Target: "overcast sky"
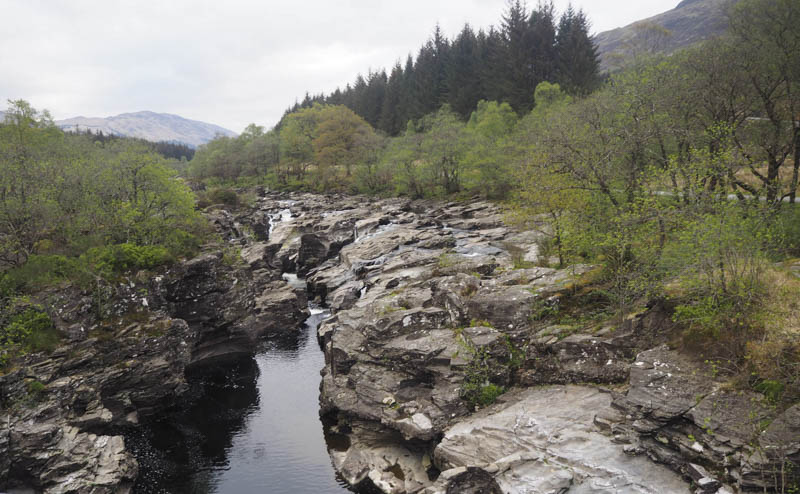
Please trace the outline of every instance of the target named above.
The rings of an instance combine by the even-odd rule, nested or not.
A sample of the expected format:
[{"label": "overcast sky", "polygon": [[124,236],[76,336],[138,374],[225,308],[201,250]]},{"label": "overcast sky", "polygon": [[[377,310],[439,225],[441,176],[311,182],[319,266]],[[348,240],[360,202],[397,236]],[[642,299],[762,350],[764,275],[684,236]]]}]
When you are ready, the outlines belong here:
[{"label": "overcast sky", "polygon": [[[8,99],[27,99],[35,108],[49,109],[56,119],[78,116],[107,116],[142,110],[170,113],[221,125],[239,133],[250,121],[269,127],[277,122],[284,110],[305,93],[329,92],[353,80],[357,73],[390,66],[417,50],[428,37],[437,22],[451,39],[467,21],[476,29],[498,24],[507,0],[309,0],[301,1],[251,0],[201,1],[193,0],[0,0],[0,48],[0,110]],[[583,8],[598,33],[674,8],[680,0],[574,0],[574,6]],[[556,8],[564,10],[569,0],[555,0]]]}]

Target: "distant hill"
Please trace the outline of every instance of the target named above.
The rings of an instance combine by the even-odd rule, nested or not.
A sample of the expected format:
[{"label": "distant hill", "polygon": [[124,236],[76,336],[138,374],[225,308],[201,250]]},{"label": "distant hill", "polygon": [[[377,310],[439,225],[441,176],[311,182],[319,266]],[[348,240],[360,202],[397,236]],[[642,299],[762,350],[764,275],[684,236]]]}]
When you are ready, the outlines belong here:
[{"label": "distant hill", "polygon": [[177,115],[151,112],[152,111],[142,111],[133,113],[126,113],[115,116],[103,118],[95,117],[77,117],[55,121],[56,125],[67,131],[79,129],[83,130],[102,131],[103,133],[142,138],[153,142],[164,141],[181,143],[196,147],[209,141],[217,135],[236,136],[234,132],[219,126],[199,121],[186,119]]},{"label": "distant hill", "polygon": [[[737,0],[684,0],[673,9],[649,18],[635,22],[629,25],[598,34],[595,38],[601,58],[601,69],[612,70],[621,65],[626,57],[638,50],[655,51],[670,53],[692,44],[724,33],[727,28],[726,12],[729,6]],[[668,36],[664,30],[669,31]]]}]

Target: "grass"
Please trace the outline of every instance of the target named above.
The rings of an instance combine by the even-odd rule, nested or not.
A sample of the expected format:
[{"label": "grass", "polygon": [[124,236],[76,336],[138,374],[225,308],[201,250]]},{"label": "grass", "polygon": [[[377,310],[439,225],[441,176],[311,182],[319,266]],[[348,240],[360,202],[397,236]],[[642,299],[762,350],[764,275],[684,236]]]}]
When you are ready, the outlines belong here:
[{"label": "grass", "polygon": [[27,383],[27,390],[30,396],[38,396],[44,392],[46,388],[44,384],[36,380],[34,380]]},{"label": "grass", "polygon": [[234,266],[243,264],[245,262],[241,256],[241,247],[236,245],[226,245],[222,251],[222,260],[223,264],[233,267]]},{"label": "grass", "polygon": [[453,252],[447,251],[442,253],[438,256],[437,265],[439,268],[444,269],[455,266],[459,263],[458,256]]},{"label": "grass", "polygon": [[792,262],[780,264],[766,263],[757,276],[757,283],[744,291],[749,303],[736,304],[738,293],[735,287],[731,293],[697,292],[696,280],[676,279],[667,284],[665,291],[671,303],[676,306],[673,318],[680,330],[677,342],[682,351],[702,358],[709,364],[711,377],[725,375],[733,389],[749,389],[763,394],[770,403],[781,409],[800,400],[800,279],[791,270]]},{"label": "grass", "polygon": [[800,400],[800,280],[784,266],[779,265],[768,269],[763,276],[767,292],[761,305],[759,323],[746,344],[744,360],[751,377],[756,376],[759,380],[755,390],[763,393],[770,400],[789,402]]}]

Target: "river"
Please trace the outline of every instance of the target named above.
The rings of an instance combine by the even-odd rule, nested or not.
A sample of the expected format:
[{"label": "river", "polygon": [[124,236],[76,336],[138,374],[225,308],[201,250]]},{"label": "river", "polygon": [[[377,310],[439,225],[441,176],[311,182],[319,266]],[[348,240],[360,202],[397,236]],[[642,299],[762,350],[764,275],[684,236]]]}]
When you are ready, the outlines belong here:
[{"label": "river", "polygon": [[217,377],[207,376],[199,384],[201,397],[189,409],[144,428],[137,436],[126,438],[140,461],[141,471],[134,492],[141,493],[313,493],[322,494],[347,492],[347,488],[336,476],[331,464],[319,415],[319,371],[324,365],[324,357],[316,339],[316,328],[329,313],[311,306],[311,315],[297,336],[286,341],[265,343],[252,362],[245,362]]}]

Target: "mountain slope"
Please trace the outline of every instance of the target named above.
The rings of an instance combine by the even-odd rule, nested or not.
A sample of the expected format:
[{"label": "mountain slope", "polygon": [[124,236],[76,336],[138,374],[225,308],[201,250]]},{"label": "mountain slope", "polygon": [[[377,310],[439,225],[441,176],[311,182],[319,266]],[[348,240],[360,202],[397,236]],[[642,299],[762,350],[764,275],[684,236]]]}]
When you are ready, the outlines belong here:
[{"label": "mountain slope", "polygon": [[113,134],[141,138],[152,141],[170,141],[183,143],[195,147],[210,141],[217,135],[236,136],[234,132],[219,126],[199,121],[186,119],[177,115],[142,111],[133,113],[127,113],[105,118],[80,116],[54,122],[64,130],[83,130],[90,129],[95,132],[100,131],[107,134]]},{"label": "mountain slope", "polygon": [[[601,69],[612,70],[620,65],[624,59],[637,51],[656,51],[669,53],[692,44],[723,33],[727,27],[726,14],[728,7],[737,0],[684,0],[673,9],[649,18],[635,22],[629,25],[598,34],[595,38],[601,58]],[[669,31],[667,35],[663,30]]]}]

